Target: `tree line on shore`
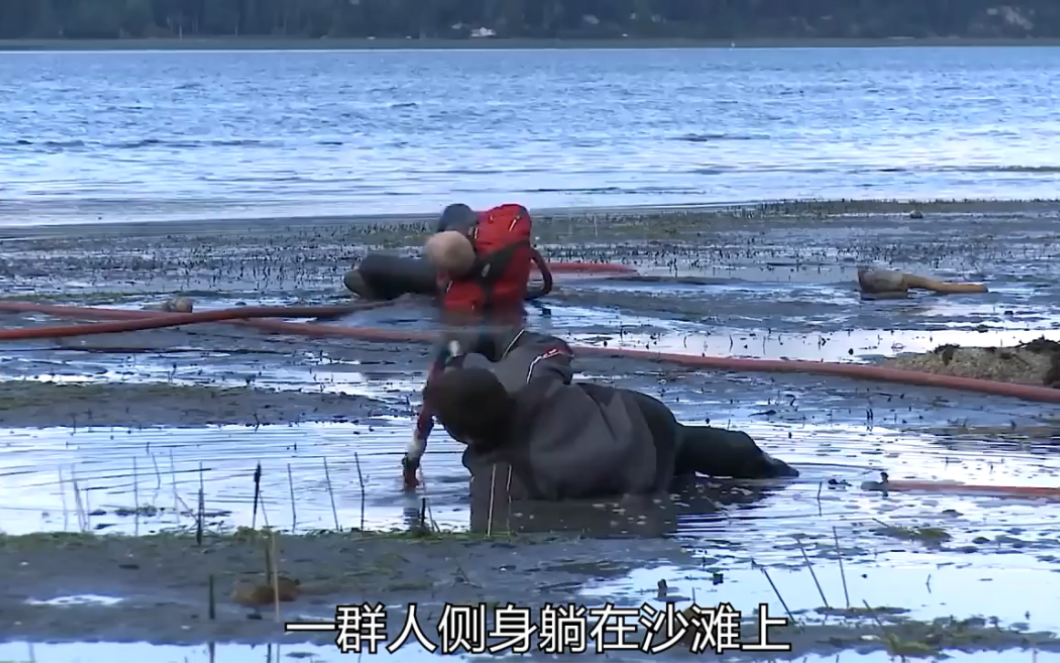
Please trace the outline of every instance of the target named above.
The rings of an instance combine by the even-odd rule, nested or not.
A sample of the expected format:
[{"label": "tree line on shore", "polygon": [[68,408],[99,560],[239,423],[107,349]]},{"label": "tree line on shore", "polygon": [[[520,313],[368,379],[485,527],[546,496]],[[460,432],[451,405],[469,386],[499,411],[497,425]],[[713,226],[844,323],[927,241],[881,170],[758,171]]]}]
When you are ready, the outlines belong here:
[{"label": "tree line on shore", "polygon": [[667,38],[710,39],[856,38],[1060,38],[1060,0],[0,0],[0,39],[88,39],[210,37],[461,39],[473,38],[567,38],[574,39]]}]

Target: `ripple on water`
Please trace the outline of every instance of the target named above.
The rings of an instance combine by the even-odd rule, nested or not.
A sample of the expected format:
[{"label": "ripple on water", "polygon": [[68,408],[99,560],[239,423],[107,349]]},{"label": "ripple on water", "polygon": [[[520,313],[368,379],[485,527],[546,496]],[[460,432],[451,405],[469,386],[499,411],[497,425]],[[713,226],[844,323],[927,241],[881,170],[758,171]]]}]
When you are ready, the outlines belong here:
[{"label": "ripple on water", "polygon": [[[6,430],[0,450],[0,522],[7,533],[85,528],[142,533],[191,524],[201,480],[210,526],[264,524],[299,530],[362,526],[373,528],[404,527],[418,512],[422,495],[428,498],[432,518],[442,527],[463,529],[470,526],[468,476],[460,461],[460,447],[440,431],[434,435],[424,464],[426,491],[420,496],[405,496],[400,489],[399,462],[412,421],[393,419],[393,425],[328,424],[167,430],[87,429]],[[967,483],[1056,486],[1056,446],[1043,441],[952,438],[877,428],[792,426],[751,423],[740,425],[769,452],[800,467],[803,476],[787,482],[732,482],[703,480],[666,507],[635,516],[659,519],[658,534],[671,533],[712,548],[718,557],[738,560],[752,554],[766,562],[799,558],[794,540],[785,545],[784,536],[802,534],[808,548],[828,555],[832,548],[832,526],[840,526],[851,555],[864,554],[890,542],[905,548],[922,548],[922,543],[894,540],[908,526],[935,526],[947,532],[949,546],[981,546],[982,550],[1055,552],[1060,513],[1040,508],[1041,501],[941,494],[864,492],[860,483],[885,469],[893,479],[955,480]],[[605,530],[630,518],[618,505],[564,505],[562,523],[550,515],[549,505],[528,505],[517,510],[528,517],[515,526],[548,530],[583,526],[592,520]],[[262,509],[253,517],[254,471],[260,461]],[[80,522],[72,482],[76,481],[86,519]]]}]

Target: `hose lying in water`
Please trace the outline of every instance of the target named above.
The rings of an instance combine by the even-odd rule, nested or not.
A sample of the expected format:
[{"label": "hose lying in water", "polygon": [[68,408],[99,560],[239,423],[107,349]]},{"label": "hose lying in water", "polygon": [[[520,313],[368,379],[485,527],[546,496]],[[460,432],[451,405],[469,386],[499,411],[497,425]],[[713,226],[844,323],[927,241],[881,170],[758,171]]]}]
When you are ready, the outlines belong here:
[{"label": "hose lying in water", "polygon": [[[0,340],[30,340],[168,327],[204,322],[223,322],[239,324],[277,333],[313,336],[335,336],[367,341],[429,343],[437,339],[434,333],[289,322],[271,319],[257,319],[265,310],[275,317],[334,317],[339,310],[348,313],[373,306],[364,304],[341,307],[246,307],[188,314],[53,305],[31,302],[0,301],[0,311],[43,313],[63,318],[119,320],[126,323],[94,324],[0,330]],[[1060,404],[1060,389],[927,373],[868,365],[796,360],[774,360],[662,353],[640,350],[573,346],[578,355],[637,359],[669,363],[701,369],[738,372],[795,373],[829,375],[854,379],[950,389],[1016,398],[1031,401]]]},{"label": "hose lying in water", "polygon": [[1046,497],[1060,499],[1060,487],[962,484],[958,482],[911,480],[888,480],[883,482],[873,481],[863,482],[861,486],[863,490],[878,492],[923,492],[944,493],[950,495],[959,495],[963,493],[984,495],[995,497],[1036,498]]},{"label": "hose lying in water", "polygon": [[[0,340],[48,339],[145,330],[193,324],[262,318],[334,318],[355,312],[387,305],[387,301],[332,306],[252,307],[243,307],[194,313],[166,313],[160,314],[150,311],[120,311],[138,315],[121,321],[100,323],[0,330]],[[6,310],[0,305],[0,310]]]},{"label": "hose lying in water", "polygon": [[546,263],[549,270],[554,273],[599,273],[622,274],[637,274],[636,268],[626,265],[614,263],[570,262],[550,262]]}]

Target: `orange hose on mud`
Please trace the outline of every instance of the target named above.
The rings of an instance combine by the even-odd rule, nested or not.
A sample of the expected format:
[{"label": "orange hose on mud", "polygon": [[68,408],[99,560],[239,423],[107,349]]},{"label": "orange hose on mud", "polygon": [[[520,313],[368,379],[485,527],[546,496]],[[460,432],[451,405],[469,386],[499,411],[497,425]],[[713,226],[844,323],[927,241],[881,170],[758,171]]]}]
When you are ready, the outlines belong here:
[{"label": "orange hose on mud", "polygon": [[[44,313],[64,318],[121,320],[127,323],[96,324],[5,330],[0,333],[0,340],[35,339],[158,328],[205,322],[236,323],[278,333],[313,336],[335,336],[370,341],[428,343],[436,339],[434,333],[334,326],[320,324],[248,319],[262,317],[317,317],[334,316],[374,307],[372,304],[325,307],[246,307],[188,314],[62,306],[36,303],[35,302],[0,302],[0,311]],[[1060,389],[952,376],[858,364],[848,364],[799,360],[775,360],[660,353],[642,350],[573,346],[580,355],[639,359],[723,371],[805,373],[839,376],[852,379],[889,382],[916,386],[944,388],[1017,398],[1030,401],[1060,404]]]},{"label": "orange hose on mud", "polygon": [[[0,340],[24,340],[57,338],[153,329],[200,323],[266,318],[308,318],[335,317],[380,306],[385,303],[366,303],[337,306],[271,307],[243,307],[195,313],[167,313],[159,314],[149,311],[142,311],[147,315],[132,317],[122,321],[88,324],[0,330]],[[141,311],[128,311],[137,314]],[[0,310],[5,310],[1,304]],[[89,311],[99,310],[90,308]]]},{"label": "orange hose on mud", "polygon": [[1060,487],[964,484],[955,482],[907,480],[890,480],[886,482],[863,482],[862,488],[869,491],[880,492],[928,492],[952,494],[969,493],[1013,497],[1048,497],[1060,499]]}]

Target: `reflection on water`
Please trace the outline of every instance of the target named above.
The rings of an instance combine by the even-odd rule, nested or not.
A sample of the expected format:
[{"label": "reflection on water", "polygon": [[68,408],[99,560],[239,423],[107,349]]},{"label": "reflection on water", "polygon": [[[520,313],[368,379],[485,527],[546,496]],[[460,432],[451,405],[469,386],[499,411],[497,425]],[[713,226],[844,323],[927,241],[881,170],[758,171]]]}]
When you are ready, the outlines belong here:
[{"label": "reflection on water", "polygon": [[52,362],[18,356],[4,363],[4,372],[32,381],[60,384],[98,384],[113,383],[134,384],[163,383],[179,386],[207,386],[218,389],[253,386],[261,389],[343,394],[403,403],[405,395],[414,393],[423,386],[412,379],[403,379],[394,374],[370,371],[354,362],[345,362],[317,355],[302,357],[303,366],[271,366],[266,370],[259,370],[256,364],[232,362],[233,355],[226,352],[192,351],[175,358],[178,351],[170,350],[164,353],[132,359],[119,354],[83,359],[83,353],[75,351],[52,351]]},{"label": "reflection on water", "polygon": [[845,608],[848,595],[851,606],[862,608],[866,600],[872,608],[898,608],[911,619],[930,620],[940,616],[997,618],[1004,626],[1020,625],[1021,630],[1060,632],[1060,593],[1060,577],[1052,566],[1022,555],[1006,560],[1004,566],[981,562],[974,566],[960,562],[960,555],[939,555],[927,566],[903,553],[881,554],[874,562],[852,565],[841,572],[837,560],[814,559],[813,568],[770,567],[766,573],[754,568],[727,568],[720,574],[714,571],[709,549],[705,551],[707,568],[699,571],[667,566],[637,569],[621,579],[596,582],[579,593],[590,603],[605,597],[621,596],[630,603],[647,602],[658,609],[664,604],[657,597],[660,580],[666,583],[668,600],[676,601],[681,608],[692,603],[707,607],[727,601],[746,615],[754,615],[758,604],[769,603],[771,614],[779,610],[778,592],[794,615],[805,614],[807,619],[822,619],[819,608]]},{"label": "reflection on water", "polygon": [[[885,469],[893,479],[945,480],[998,485],[1057,485],[1057,446],[1048,440],[940,437],[875,427],[739,424],[773,455],[793,463],[803,476],[778,484],[702,479],[673,499],[572,504],[509,504],[506,495],[496,494],[491,524],[489,486],[471,486],[460,460],[460,447],[440,431],[433,437],[424,465],[426,484],[421,494],[409,497],[401,493],[399,463],[411,421],[394,420],[394,425],[329,424],[169,430],[88,429],[8,430],[0,451],[0,522],[7,533],[86,528],[102,531],[148,532],[192,525],[200,482],[203,486],[209,527],[268,524],[286,530],[406,527],[417,520],[426,497],[430,519],[441,528],[531,531],[564,530],[589,534],[678,535],[692,541],[724,539],[765,559],[790,558],[791,552],[772,547],[770,538],[795,532],[828,532],[837,524],[859,540],[878,542],[873,523],[940,524],[953,536],[953,545],[969,544],[978,537],[995,538],[1016,527],[1027,528],[1021,538],[1028,545],[1056,536],[1060,514],[1040,509],[1034,500],[1000,500],[984,496],[881,494],[861,490],[860,483]],[[261,462],[261,508],[253,515],[254,472]]]},{"label": "reflection on water", "polygon": [[739,329],[722,329],[710,334],[673,332],[641,333],[635,331],[607,334],[574,334],[567,337],[574,343],[613,348],[621,348],[699,356],[729,356],[753,358],[866,363],[875,357],[931,351],[940,345],[951,344],[966,346],[1009,347],[1044,337],[1060,341],[1060,333],[1050,328],[1046,330],[976,330],[948,329],[928,331],[918,330],[853,330],[838,332],[785,333]]},{"label": "reflection on water", "polygon": [[36,600],[30,599],[26,601],[27,604],[34,605],[66,606],[75,605],[90,605],[109,606],[116,605],[125,599],[117,597],[87,594],[83,595],[78,595],[58,597],[47,600]]}]

